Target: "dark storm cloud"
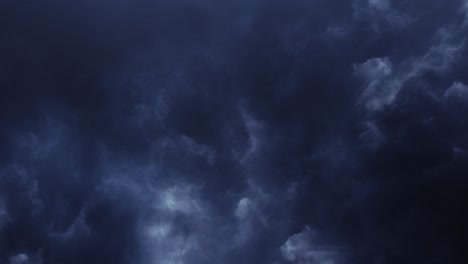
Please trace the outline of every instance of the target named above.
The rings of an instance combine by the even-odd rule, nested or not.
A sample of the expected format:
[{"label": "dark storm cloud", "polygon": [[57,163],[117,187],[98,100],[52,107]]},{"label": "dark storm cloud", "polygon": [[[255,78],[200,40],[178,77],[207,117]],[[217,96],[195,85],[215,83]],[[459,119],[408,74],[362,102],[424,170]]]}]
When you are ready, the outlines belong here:
[{"label": "dark storm cloud", "polygon": [[332,0],[300,1],[152,1],[4,1],[0,4],[0,145],[0,263],[279,263],[463,263],[467,232],[465,208],[467,146],[465,117],[468,110],[466,63],[467,1]]}]

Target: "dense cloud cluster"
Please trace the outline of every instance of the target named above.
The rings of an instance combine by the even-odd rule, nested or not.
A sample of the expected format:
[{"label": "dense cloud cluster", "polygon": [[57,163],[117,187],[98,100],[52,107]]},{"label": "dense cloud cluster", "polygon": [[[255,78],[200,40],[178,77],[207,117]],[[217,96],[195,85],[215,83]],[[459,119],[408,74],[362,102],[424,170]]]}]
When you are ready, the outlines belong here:
[{"label": "dense cloud cluster", "polygon": [[0,264],[112,263],[117,264],[191,264],[214,263],[321,264],[466,263],[468,238],[467,190],[468,160],[468,0],[292,0],[216,1],[212,0],[26,1],[2,0],[0,6]]}]

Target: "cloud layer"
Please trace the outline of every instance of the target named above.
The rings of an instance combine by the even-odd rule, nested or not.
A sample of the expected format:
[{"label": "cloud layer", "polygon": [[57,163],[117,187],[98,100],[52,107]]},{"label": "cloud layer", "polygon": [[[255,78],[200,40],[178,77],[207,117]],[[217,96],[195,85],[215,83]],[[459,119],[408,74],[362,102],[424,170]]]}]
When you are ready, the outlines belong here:
[{"label": "cloud layer", "polygon": [[0,264],[110,263],[191,264],[216,263],[317,264],[464,263],[468,257],[465,248],[468,231],[466,223],[468,152],[468,98],[467,1],[329,0],[264,1],[159,0],[115,1],[5,1],[0,2],[0,229]]}]

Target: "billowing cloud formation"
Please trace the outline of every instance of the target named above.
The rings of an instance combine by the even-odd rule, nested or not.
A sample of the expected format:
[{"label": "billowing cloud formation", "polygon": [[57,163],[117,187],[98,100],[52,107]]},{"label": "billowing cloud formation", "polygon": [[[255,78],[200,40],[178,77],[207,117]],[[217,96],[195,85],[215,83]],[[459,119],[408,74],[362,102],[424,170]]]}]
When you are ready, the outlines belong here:
[{"label": "billowing cloud formation", "polygon": [[208,263],[344,264],[365,263],[465,263],[468,258],[465,248],[468,231],[466,223],[468,149],[466,117],[468,113],[467,43],[467,1],[418,0],[409,2],[396,0],[238,1],[185,0],[89,1],[1,1],[0,5],[0,253],[0,264],[111,263],[197,264]]}]

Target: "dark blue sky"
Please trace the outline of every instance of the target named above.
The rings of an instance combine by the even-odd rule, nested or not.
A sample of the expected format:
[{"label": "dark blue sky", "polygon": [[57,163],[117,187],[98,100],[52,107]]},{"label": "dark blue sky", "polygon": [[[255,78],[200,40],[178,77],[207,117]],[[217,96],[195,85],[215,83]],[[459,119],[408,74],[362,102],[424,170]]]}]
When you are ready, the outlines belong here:
[{"label": "dark blue sky", "polygon": [[209,264],[213,263],[278,264],[452,264],[468,262],[468,226],[468,0],[239,0],[116,0],[36,1],[0,0],[0,264]]}]

